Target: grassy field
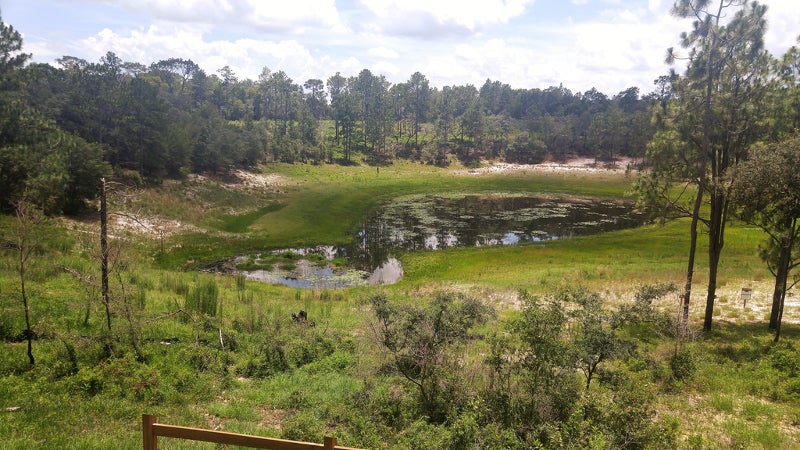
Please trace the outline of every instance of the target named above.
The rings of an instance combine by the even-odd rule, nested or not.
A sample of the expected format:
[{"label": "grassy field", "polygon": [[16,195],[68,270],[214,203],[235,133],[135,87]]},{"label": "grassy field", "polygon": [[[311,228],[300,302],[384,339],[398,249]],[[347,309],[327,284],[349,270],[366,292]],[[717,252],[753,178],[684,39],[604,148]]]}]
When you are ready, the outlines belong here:
[{"label": "grassy field", "polygon": [[[363,219],[385,201],[407,194],[443,192],[496,192],[625,197],[632,179],[620,173],[554,173],[535,171],[471,174],[467,171],[401,163],[389,167],[282,165],[264,167],[263,184],[248,186],[222,181],[191,179],[139,193],[131,209],[171,225],[136,231],[113,225],[114,245],[120,250],[112,285],[114,314],[112,331],[103,330],[104,314],[97,290],[95,224],[91,219],[54,221],[28,275],[37,364],[30,369],[19,334],[23,327],[14,252],[7,248],[0,263],[0,346],[0,448],[140,448],[140,414],[155,414],[168,423],[319,442],[323,435],[336,435],[342,445],[370,448],[439,448],[445,435],[454,449],[458,431],[481,429],[466,419],[481,423],[479,403],[461,407],[462,414],[441,424],[429,424],[416,415],[403,379],[385,375],[385,357],[376,343],[369,299],[380,291],[399,303],[423,303],[442,290],[464,292],[496,308],[498,315],[481,329],[486,336],[501,330],[520,313],[519,290],[545,295],[563,284],[580,285],[600,293],[610,308],[632,302],[637,287],[662,282],[681,283],[685,270],[688,223],[681,220],[629,230],[531,245],[418,252],[401,255],[405,276],[397,285],[336,290],[298,290],[199,272],[193,269],[215,259],[254,250],[346,242]],[[800,337],[796,306],[787,307],[783,343],[774,346],[764,320],[772,281],[756,254],[762,233],[736,222],[729,228],[723,255],[714,330],[687,343],[696,366],[692,376],[677,381],[664,374],[674,341],[659,335],[639,336],[643,356],[624,373],[648,374],[656,417],[674,425],[680,448],[797,448],[800,444],[800,358],[796,350]],[[691,320],[699,324],[704,303],[704,248],[700,248]],[[190,310],[188,303],[205,292],[213,292],[213,315]],[[478,340],[464,353],[465,365],[476,364],[490,344]],[[306,310],[315,327],[293,324],[290,313]],[[737,298],[741,287],[753,287],[755,296],[746,309]],[[216,448],[165,440],[161,448]],[[2,216],[0,224],[4,237],[11,236],[12,217]],[[674,295],[660,300],[662,310],[674,309]]]},{"label": "grassy field", "polygon": [[[451,192],[503,192],[548,193],[620,197],[630,188],[630,181],[623,177],[596,175],[585,179],[573,174],[536,174],[522,172],[493,176],[468,175],[465,171],[444,170],[407,162],[399,162],[393,166],[381,168],[379,172],[374,168],[361,166],[350,167],[295,165],[277,165],[266,168],[268,175],[277,177],[276,186],[258,191],[230,193],[231,189],[213,189],[204,184],[184,183],[151,195],[150,203],[170,204],[169,211],[161,211],[179,219],[197,223],[205,228],[202,233],[180,235],[177,239],[183,247],[160,257],[165,267],[173,267],[191,260],[208,260],[247,250],[347,243],[363,220],[382,203],[399,196],[418,193]],[[201,206],[187,198],[182,206],[174,204],[176,197],[186,196],[187,191],[207,204],[202,213],[197,210]],[[230,210],[237,211],[235,215],[227,214]]]}]

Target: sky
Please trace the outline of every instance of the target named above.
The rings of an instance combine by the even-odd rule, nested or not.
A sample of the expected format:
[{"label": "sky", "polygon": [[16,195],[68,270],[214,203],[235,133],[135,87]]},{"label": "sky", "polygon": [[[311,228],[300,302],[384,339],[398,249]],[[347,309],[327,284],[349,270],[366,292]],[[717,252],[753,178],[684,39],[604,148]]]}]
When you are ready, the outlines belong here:
[{"label": "sky", "polygon": [[[124,61],[148,64],[170,58],[190,59],[211,75],[228,65],[239,79],[257,80],[263,69],[282,70],[299,85],[312,78],[326,80],[332,75],[354,76],[365,68],[393,83],[406,82],[414,72],[422,72],[434,87],[472,84],[479,88],[487,79],[497,80],[517,88],[544,88],[561,85],[576,93],[595,88],[610,96],[635,86],[644,94],[653,91],[653,81],[671,69],[664,61],[668,47],[679,47],[680,32],[690,30],[691,22],[670,16],[671,0],[179,0],[0,0],[0,17],[23,35],[25,53],[32,53],[35,62],[56,64],[56,59],[69,55],[97,63],[110,50]],[[800,8],[796,0],[761,0],[768,6],[766,46],[776,56],[782,55],[800,37]],[[680,62],[674,69],[684,72]]]}]

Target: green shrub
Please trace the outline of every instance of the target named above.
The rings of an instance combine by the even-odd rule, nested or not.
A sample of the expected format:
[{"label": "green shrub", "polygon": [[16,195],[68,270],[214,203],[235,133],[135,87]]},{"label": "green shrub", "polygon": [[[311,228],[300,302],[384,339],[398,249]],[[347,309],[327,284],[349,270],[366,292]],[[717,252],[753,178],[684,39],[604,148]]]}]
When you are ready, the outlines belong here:
[{"label": "green shrub", "polygon": [[401,448],[417,450],[439,450],[453,448],[448,445],[451,440],[450,431],[444,426],[431,424],[421,418],[411,424],[406,430],[398,439],[398,443]]},{"label": "green shrub", "polygon": [[381,448],[385,447],[385,436],[390,436],[391,432],[383,427],[368,415],[356,410],[350,410],[346,418],[346,426],[337,430],[338,444],[351,447],[367,449]]},{"label": "green shrub", "polygon": [[325,423],[309,411],[303,411],[284,422],[282,436],[284,439],[309,442],[322,442],[324,438]]},{"label": "green shrub", "polygon": [[282,333],[275,333],[265,338],[258,350],[244,365],[237,368],[237,373],[248,377],[263,378],[307,365],[326,358],[335,352],[335,341],[302,324],[298,324],[287,329]]},{"label": "green shrub", "polygon": [[309,336],[305,337],[299,336],[295,336],[285,344],[287,363],[293,367],[300,367],[332,354],[334,350],[334,346],[332,341],[324,336],[315,334],[314,336]]},{"label": "green shrub", "polygon": [[10,342],[15,340],[18,333],[15,329],[14,324],[9,314],[3,312],[0,316],[0,341]]},{"label": "green shrub", "polygon": [[800,399],[800,378],[792,378],[785,383],[785,389],[784,387],[786,393],[790,399],[796,400]]},{"label": "green shrub", "polygon": [[51,369],[55,378],[61,378],[72,375],[78,372],[79,369],[75,346],[66,340],[62,339],[63,346],[56,353],[56,358],[51,364]]},{"label": "green shrub", "polygon": [[227,373],[227,368],[230,363],[230,357],[228,352],[200,345],[193,345],[185,348],[180,351],[180,360],[185,362],[191,368],[202,373],[207,372],[222,374]]},{"label": "green shrub", "polygon": [[678,351],[669,358],[669,365],[673,378],[680,381],[691,379],[694,375],[697,369],[697,366],[695,358],[691,351]]},{"label": "green shrub", "polygon": [[796,377],[800,372],[800,352],[782,343],[781,346],[771,348],[768,355],[768,358],[774,368],[783,372],[790,377]]},{"label": "green shrub", "polygon": [[274,341],[263,345],[257,355],[248,360],[243,367],[237,368],[237,373],[246,377],[265,378],[288,370],[290,366],[288,364],[283,346]]}]

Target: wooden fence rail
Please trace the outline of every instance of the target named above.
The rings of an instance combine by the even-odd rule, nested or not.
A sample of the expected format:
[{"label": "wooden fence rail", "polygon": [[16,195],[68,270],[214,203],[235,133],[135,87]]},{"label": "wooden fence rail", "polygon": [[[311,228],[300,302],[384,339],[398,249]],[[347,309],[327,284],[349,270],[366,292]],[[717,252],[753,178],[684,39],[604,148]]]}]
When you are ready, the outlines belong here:
[{"label": "wooden fence rail", "polygon": [[142,418],[143,450],[157,450],[158,446],[157,437],[165,437],[230,445],[234,445],[260,449],[277,450],[360,450],[340,446],[336,446],[336,437],[324,437],[324,444],[301,442],[232,433],[195,428],[162,424],[157,423],[157,416],[144,414]]}]

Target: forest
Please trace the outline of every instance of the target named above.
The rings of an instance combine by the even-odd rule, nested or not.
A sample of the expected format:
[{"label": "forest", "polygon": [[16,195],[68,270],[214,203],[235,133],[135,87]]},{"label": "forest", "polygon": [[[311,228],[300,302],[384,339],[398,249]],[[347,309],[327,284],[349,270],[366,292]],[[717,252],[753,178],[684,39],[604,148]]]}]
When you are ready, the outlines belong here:
[{"label": "forest", "polygon": [[[657,91],[643,96],[635,86],[610,96],[595,90],[574,93],[562,86],[539,89],[514,89],[500,81],[488,80],[482,85],[431,87],[424,74],[414,72],[406,82],[392,85],[383,76],[364,69],[356,76],[331,75],[327,80],[311,79],[298,83],[279,70],[264,69],[257,80],[240,79],[226,66],[209,75],[190,60],[176,57],[146,65],[122,60],[110,51],[96,63],[69,56],[60,57],[57,67],[47,64],[25,64],[28,56],[11,42],[3,59],[4,136],[3,149],[28,147],[41,153],[4,151],[0,174],[0,204],[6,211],[25,185],[39,198],[50,198],[49,211],[75,213],[82,200],[91,197],[97,185],[81,186],[113,172],[150,184],[195,173],[224,174],[236,169],[252,169],[265,162],[350,164],[357,159],[379,167],[399,158],[446,167],[454,157],[467,165],[489,160],[529,163],[580,156],[611,162],[617,156],[643,157],[646,144],[654,132],[649,108],[669,98],[669,77],[657,80]],[[49,192],[34,179],[59,177],[59,183],[47,183]],[[64,139],[54,150],[43,143]],[[18,132],[36,128],[39,136]]]},{"label": "forest", "polygon": [[[0,430],[3,448],[141,448],[141,414],[154,414],[173,424],[312,442],[334,435],[347,447],[399,449],[531,449],[792,448],[800,446],[800,305],[795,297],[800,259],[800,47],[775,57],[763,47],[768,8],[754,1],[677,2],[671,13],[695,21],[666,56],[670,66],[646,94],[634,86],[619,93],[573,92],[563,86],[519,88],[488,79],[482,86],[433,86],[419,71],[397,85],[370,71],[295,82],[284,71],[264,68],[257,80],[240,79],[226,66],[211,75],[180,55],[150,64],[123,61],[111,51],[95,63],[64,55],[56,65],[32,63],[18,31],[0,20]],[[247,270],[289,270],[308,263],[333,271],[347,267],[348,258],[308,256],[304,249],[342,244],[363,238],[358,227],[385,204],[401,197],[410,210],[433,194],[500,205],[497,199],[539,195],[558,205],[599,199],[634,209],[647,219],[644,225],[594,234],[506,245],[441,248],[396,253],[405,274],[396,284],[306,289],[254,281]],[[536,164],[565,162],[577,156],[595,162],[587,172],[543,171]],[[508,162],[519,166],[506,172],[480,171]],[[186,442],[164,442],[164,448],[202,448]]]}]

